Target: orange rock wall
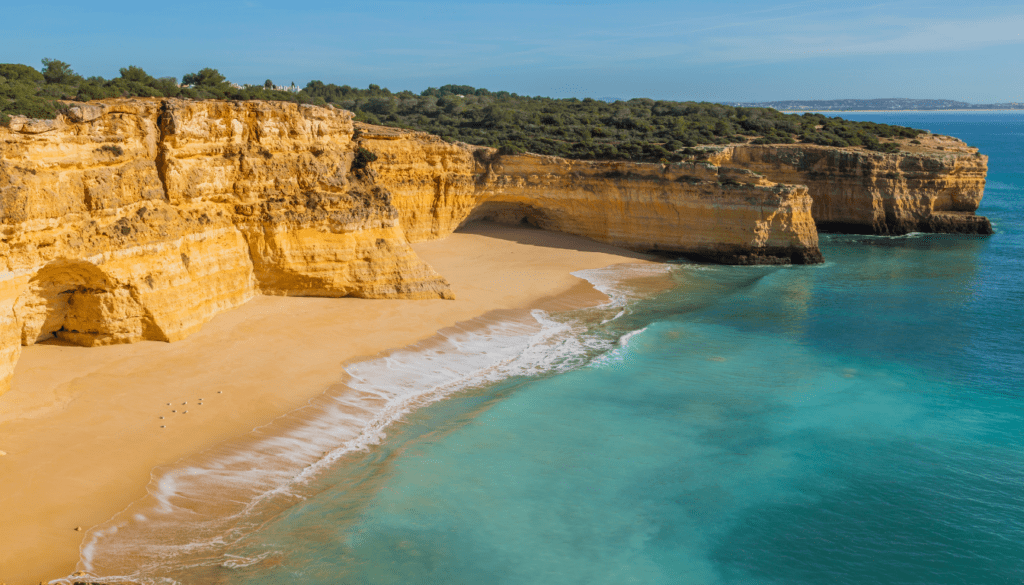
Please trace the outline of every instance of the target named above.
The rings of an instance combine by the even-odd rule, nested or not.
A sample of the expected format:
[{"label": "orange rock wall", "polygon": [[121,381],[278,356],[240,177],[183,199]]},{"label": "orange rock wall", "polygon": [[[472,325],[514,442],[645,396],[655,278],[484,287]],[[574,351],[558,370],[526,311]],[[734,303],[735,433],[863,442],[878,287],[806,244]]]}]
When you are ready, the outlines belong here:
[{"label": "orange rock wall", "polygon": [[283,103],[129,99],[75,105],[66,117],[43,121],[15,117],[8,128],[0,128],[0,207],[3,235],[0,239],[0,393],[6,390],[22,345],[54,338],[80,345],[127,343],[145,339],[171,341],[188,336],[216,314],[246,302],[258,293],[389,298],[450,298],[448,284],[414,254],[405,237],[389,194],[362,171],[351,172],[353,152],[351,112]]},{"label": "orange rock wall", "polygon": [[902,234],[913,232],[992,233],[987,218],[975,215],[982,199],[987,171],[987,157],[970,151],[958,141],[956,151],[888,154],[851,149],[841,149],[809,145],[743,146],[728,149],[723,164],[747,168],[779,183],[806,185],[813,200],[812,215],[821,228],[835,231],[882,234]]},{"label": "orange rock wall", "polygon": [[391,192],[405,235],[413,242],[442,238],[453,232],[469,215],[479,203],[476,191],[476,182],[482,170],[474,156],[477,146],[449,143],[434,135],[356,123],[356,139],[359,144],[376,154],[379,159],[369,165],[375,176],[376,183]]},{"label": "orange rock wall", "polygon": [[[83,346],[183,338],[220,312],[242,304],[258,293],[383,298],[451,298],[447,282],[416,256],[408,242],[443,238],[466,222],[478,219],[531,224],[637,250],[683,254],[726,263],[820,263],[816,223],[846,231],[901,233],[914,230],[988,233],[987,219],[974,215],[983,193],[987,159],[950,138],[951,151],[889,154],[801,145],[726,147],[701,162],[669,164],[579,161],[530,154],[503,156],[491,149],[447,142],[428,134],[354,123],[351,112],[276,102],[195,102],[166,99],[126,99],[77,104],[56,120],[16,118],[0,134],[0,391],[7,389],[21,346],[54,338]],[[367,167],[352,169],[356,150],[362,146],[378,156]]]},{"label": "orange rock wall", "polygon": [[524,221],[545,229],[574,234],[637,250],[681,253],[726,263],[820,262],[815,226],[810,214],[811,201],[804,187],[775,184],[747,170],[700,163],[659,164],[580,161],[529,154],[502,157],[492,149],[447,143],[432,135],[357,124],[357,142],[379,157],[370,167],[378,183],[392,192],[405,231],[411,239],[429,239],[446,236],[464,222],[479,219],[516,223]]},{"label": "orange rock wall", "polygon": [[580,161],[533,155],[497,156],[477,184],[479,207],[469,218],[484,217],[527,222],[546,229],[575,234],[635,250],[679,253],[719,262],[735,264],[813,263],[821,261],[816,230],[810,215],[811,200],[803,186],[777,185],[749,172],[701,163],[658,164]]}]

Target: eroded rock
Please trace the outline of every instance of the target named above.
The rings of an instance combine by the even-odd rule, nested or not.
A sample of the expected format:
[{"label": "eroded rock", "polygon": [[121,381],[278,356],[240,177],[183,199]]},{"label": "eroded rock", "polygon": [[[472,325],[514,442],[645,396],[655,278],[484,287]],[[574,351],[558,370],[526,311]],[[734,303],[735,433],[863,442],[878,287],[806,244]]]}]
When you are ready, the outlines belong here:
[{"label": "eroded rock", "polygon": [[451,298],[448,283],[415,255],[404,235],[389,194],[366,176],[352,176],[352,114],[346,111],[282,103],[124,99],[72,106],[68,118],[40,122],[14,117],[10,128],[0,128],[0,209],[3,233],[0,249],[0,391],[6,391],[21,345],[54,339],[85,346],[152,340],[173,341],[188,336],[217,313],[243,304],[259,292],[275,294],[401,298]]},{"label": "eroded rock", "polygon": [[[466,222],[478,219],[535,225],[633,249],[687,255],[733,264],[820,263],[816,225],[878,234],[917,231],[990,233],[987,219],[975,215],[983,190],[988,159],[950,137],[936,137],[911,153],[885,154],[807,145],[718,147],[702,162],[663,164],[572,160],[531,154],[502,156],[492,149],[447,142],[428,134],[354,123],[350,111],[278,102],[191,101],[153,98],[108,100],[73,105],[57,120],[32,120],[16,115],[0,133],[0,391],[6,390],[22,346],[52,339],[82,345],[181,340],[218,313],[240,305],[258,293],[379,298],[452,298],[447,282],[416,256],[408,242],[445,237]],[[352,162],[360,145],[378,158],[353,171]]]}]

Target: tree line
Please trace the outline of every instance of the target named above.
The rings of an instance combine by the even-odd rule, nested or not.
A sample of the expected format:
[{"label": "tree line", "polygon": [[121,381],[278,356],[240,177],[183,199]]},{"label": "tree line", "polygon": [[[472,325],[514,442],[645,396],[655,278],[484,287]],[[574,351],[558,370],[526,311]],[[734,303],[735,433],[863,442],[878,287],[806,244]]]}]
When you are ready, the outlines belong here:
[{"label": "tree line", "polygon": [[698,152],[693,147],[742,143],[769,144],[806,143],[840,147],[855,146],[888,153],[900,149],[886,138],[915,138],[924,131],[870,122],[857,122],[816,114],[785,114],[769,108],[732,106],[705,102],[679,102],[641,98],[611,102],[590,99],[534,97],[461,85],[447,85],[415,93],[408,91],[394,92],[371,83],[366,90],[314,80],[298,91],[279,91],[269,79],[262,85],[234,86],[217,69],[207,68],[183,76],[180,85],[175,77],[155,78],[136,66],[123,67],[113,79],[77,75],[68,63],[44,58],[41,70],[19,64],[0,64],[0,124],[16,113],[35,118],[53,118],[68,107],[65,102],[117,97],[173,97],[193,99],[268,100],[335,106],[354,112],[357,121],[429,132],[445,139],[498,148],[504,153],[528,152],[589,160],[677,161]]}]

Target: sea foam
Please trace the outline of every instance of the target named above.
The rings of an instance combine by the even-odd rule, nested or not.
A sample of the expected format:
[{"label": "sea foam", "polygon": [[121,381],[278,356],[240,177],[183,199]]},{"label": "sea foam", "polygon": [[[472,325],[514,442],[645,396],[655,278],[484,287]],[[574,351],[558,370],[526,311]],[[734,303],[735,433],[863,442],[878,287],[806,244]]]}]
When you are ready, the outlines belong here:
[{"label": "sea foam", "polygon": [[639,279],[664,275],[671,269],[664,265],[625,264],[573,273],[610,297],[608,302],[598,307],[553,315],[539,309],[497,311],[440,331],[424,341],[347,366],[344,378],[308,404],[238,438],[153,472],[147,495],[105,523],[87,531],[78,568],[92,577],[131,579],[145,583],[168,583],[158,575],[183,567],[216,564],[225,567],[243,566],[257,561],[228,555],[224,549],[258,528],[271,517],[306,497],[309,482],[347,455],[370,448],[385,439],[387,428],[411,411],[456,393],[518,376],[540,376],[577,368],[618,345],[619,339],[592,332],[592,327],[621,317],[645,287],[634,284]]}]

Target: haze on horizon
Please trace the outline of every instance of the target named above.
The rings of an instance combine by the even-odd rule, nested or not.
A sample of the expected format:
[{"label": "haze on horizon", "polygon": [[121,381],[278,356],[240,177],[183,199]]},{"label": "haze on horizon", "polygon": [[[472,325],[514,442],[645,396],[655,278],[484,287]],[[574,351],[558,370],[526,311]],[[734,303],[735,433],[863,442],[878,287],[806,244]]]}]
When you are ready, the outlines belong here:
[{"label": "haze on horizon", "polygon": [[18,4],[5,8],[6,27],[0,61],[40,66],[42,57],[66,60],[80,75],[114,77],[120,67],[137,64],[155,77],[184,75],[204,67],[215,67],[234,82],[260,84],[265,80],[302,86],[313,79],[365,88],[371,82],[395,91],[423,89],[451,83],[550,97],[651,97],[657,99],[723,101],[817,100],[896,97],[950,99],[975,103],[1024,102],[1024,4],[994,1],[968,6],[951,0],[860,3],[815,0],[773,3],[739,0],[725,7],[707,2],[632,1],[503,3],[411,1],[278,3],[256,0],[215,3],[187,0],[172,4],[108,3],[88,5],[61,1],[46,4],[45,18],[38,5]]}]

